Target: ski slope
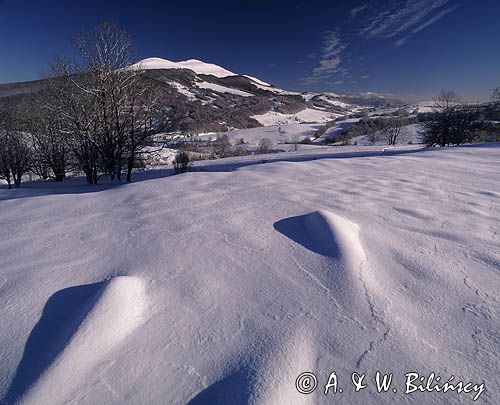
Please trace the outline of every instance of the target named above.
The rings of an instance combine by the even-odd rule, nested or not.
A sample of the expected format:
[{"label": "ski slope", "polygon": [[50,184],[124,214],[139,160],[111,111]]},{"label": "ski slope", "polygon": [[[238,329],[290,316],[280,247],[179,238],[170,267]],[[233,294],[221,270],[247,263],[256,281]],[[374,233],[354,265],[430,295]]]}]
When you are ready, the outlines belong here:
[{"label": "ski slope", "polygon": [[[304,152],[197,162],[194,172],[165,178],[165,172],[149,173],[131,185],[89,187],[74,179],[65,184],[32,183],[19,190],[0,189],[0,359],[0,399],[7,403],[48,404],[151,404],[155,403],[192,404],[471,403],[475,393],[403,393],[405,373],[412,371],[486,385],[477,403],[499,404],[500,278],[500,144],[447,148],[398,147],[384,152],[381,147],[326,148]],[[296,377],[307,371],[316,373],[319,387],[312,395],[299,394],[295,387]],[[376,371],[393,374],[398,393],[377,393],[373,381]],[[369,386],[356,394],[350,380],[351,372],[366,373]],[[337,372],[342,393],[323,395],[331,371]]]}]

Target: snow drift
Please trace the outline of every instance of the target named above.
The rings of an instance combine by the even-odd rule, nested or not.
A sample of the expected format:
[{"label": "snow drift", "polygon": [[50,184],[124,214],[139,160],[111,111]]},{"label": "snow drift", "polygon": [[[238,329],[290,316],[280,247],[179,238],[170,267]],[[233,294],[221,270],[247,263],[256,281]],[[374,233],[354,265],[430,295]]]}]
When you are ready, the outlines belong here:
[{"label": "snow drift", "polygon": [[[117,403],[233,404],[374,403],[471,403],[473,394],[441,393],[403,394],[404,374],[411,371],[485,384],[486,390],[480,398],[484,403],[499,404],[498,345],[500,338],[500,254],[498,230],[500,226],[500,178],[491,174],[498,172],[499,144],[443,148],[418,149],[332,148],[313,151],[197,162],[194,172],[167,178],[150,175],[131,185],[90,187],[77,183],[33,183],[20,190],[0,190],[0,299],[2,303],[0,338],[0,397],[9,403],[19,399],[28,403]],[[298,394],[294,379],[308,370],[318,376],[318,389],[311,395]],[[374,372],[393,373],[397,393],[378,394],[373,386]],[[331,371],[336,371],[344,393],[324,396],[323,390]],[[350,381],[351,372],[366,373],[370,386],[356,394]]]},{"label": "snow drift", "polygon": [[[25,354],[26,370],[19,368],[20,376],[14,382],[9,395],[13,399],[22,395],[22,402],[27,404],[52,403],[64,403],[66,399],[78,386],[104,357],[114,350],[142,322],[146,306],[142,282],[138,278],[121,276],[105,282],[93,285],[74,287],[55,294],[47,304],[41,319],[31,336]],[[33,374],[34,363],[39,362],[42,355],[59,350],[61,353],[52,353],[51,357],[55,357],[51,364],[39,364],[37,371],[42,372],[23,396],[19,389],[28,382],[27,373]],[[31,346],[36,346],[37,354]]]}]

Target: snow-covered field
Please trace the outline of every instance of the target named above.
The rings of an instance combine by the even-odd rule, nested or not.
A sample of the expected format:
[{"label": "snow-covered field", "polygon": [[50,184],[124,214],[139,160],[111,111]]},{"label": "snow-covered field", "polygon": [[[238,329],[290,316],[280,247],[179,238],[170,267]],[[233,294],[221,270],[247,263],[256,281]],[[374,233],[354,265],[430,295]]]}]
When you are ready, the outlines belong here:
[{"label": "snow-covered field", "polygon": [[[382,152],[380,147],[323,148],[315,152],[226,159],[197,164],[195,172],[164,178],[145,177],[132,185],[89,187],[74,181],[64,185],[33,183],[20,190],[0,190],[0,359],[0,396],[6,403],[55,404],[71,403],[100,404],[196,404],[469,403],[480,393],[479,403],[500,404],[499,358],[500,338],[500,144],[438,149],[408,147]],[[476,392],[404,393],[407,372],[437,373],[445,383],[453,374],[455,381],[473,382]],[[305,371],[317,374],[318,386],[313,395],[298,394],[295,379]],[[375,372],[395,373],[390,392],[376,393]],[[324,385],[335,370],[342,393],[323,395]],[[351,378],[351,373],[366,373],[366,388],[355,394]],[[479,393],[481,382],[487,389]]]},{"label": "snow-covered field", "polygon": [[321,124],[288,124],[290,125],[272,126],[261,127],[229,131],[224,134],[227,134],[232,143],[237,143],[241,138],[250,145],[256,146],[262,138],[266,138],[270,140],[273,145],[279,145],[280,149],[291,150],[295,147],[293,145],[285,143],[294,142],[295,136],[300,140],[307,137],[313,137],[314,135],[321,126]]},{"label": "snow-covered field", "polygon": [[260,124],[264,126],[283,125],[305,123],[324,123],[340,116],[339,114],[308,108],[294,114],[285,114],[273,111],[268,112],[264,114],[252,116],[252,118],[256,119]]}]

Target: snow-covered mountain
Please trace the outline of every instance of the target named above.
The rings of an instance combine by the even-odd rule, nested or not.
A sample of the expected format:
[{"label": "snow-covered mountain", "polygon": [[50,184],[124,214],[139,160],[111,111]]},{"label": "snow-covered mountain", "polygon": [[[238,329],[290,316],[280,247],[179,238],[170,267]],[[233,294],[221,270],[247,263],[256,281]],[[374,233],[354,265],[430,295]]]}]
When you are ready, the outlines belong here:
[{"label": "snow-covered mountain", "polygon": [[144,59],[132,65],[129,69],[140,70],[189,70],[198,75],[209,76],[213,76],[217,78],[242,77],[249,79],[257,88],[280,94],[297,95],[300,93],[291,92],[275,87],[268,83],[252,76],[235,73],[215,64],[205,62],[195,59],[177,62],[155,57]]},{"label": "snow-covered mountain", "polygon": [[[240,76],[240,75],[214,64],[204,62],[196,59],[192,59],[185,61],[177,62],[173,62],[162,58],[152,57],[143,60],[131,66],[132,69],[144,70],[155,69],[186,69],[191,70],[198,74],[211,75],[220,78],[232,76]],[[243,75],[261,86],[271,87],[270,84],[248,75]]]},{"label": "snow-covered mountain", "polygon": [[[230,130],[291,123],[323,123],[339,117],[348,115],[375,107],[385,106],[393,102],[373,93],[351,96],[340,95],[333,93],[301,93],[285,90],[253,76],[233,72],[223,67],[195,59],[177,62],[155,57],[142,60],[130,66],[130,69],[144,71],[149,79],[155,81],[157,86],[163,86],[168,90],[165,103],[171,106],[177,113],[171,130],[189,134],[196,134],[210,132],[224,132]],[[43,81],[0,85],[0,97],[17,97],[37,91],[43,87]]]}]

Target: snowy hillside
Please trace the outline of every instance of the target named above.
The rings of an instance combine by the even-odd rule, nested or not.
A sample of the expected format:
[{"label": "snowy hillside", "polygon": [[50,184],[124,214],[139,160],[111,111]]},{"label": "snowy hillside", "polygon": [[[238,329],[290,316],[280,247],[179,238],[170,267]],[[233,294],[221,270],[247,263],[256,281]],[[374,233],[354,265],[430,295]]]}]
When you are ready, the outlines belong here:
[{"label": "snowy hillside", "polygon": [[147,58],[138,62],[130,67],[132,69],[139,70],[184,69],[191,70],[197,74],[214,76],[218,78],[224,78],[234,76],[242,76],[247,78],[256,84],[260,88],[267,90],[271,89],[277,92],[284,92],[284,90],[273,88],[270,84],[251,76],[234,73],[220,66],[194,59],[186,60],[188,61],[173,62],[165,59],[153,57],[154,58]]},{"label": "snowy hillside", "polygon": [[[194,173],[156,178],[154,173],[131,185],[90,187],[73,180],[65,184],[32,183],[19,190],[0,189],[0,300],[3,306],[0,315],[0,402],[35,404],[250,404],[413,403],[417,404],[460,403],[500,403],[498,361],[500,334],[500,180],[499,176],[500,144],[443,149],[397,148],[385,152],[379,147],[351,147],[266,156],[264,165],[261,156],[198,162]],[[450,378],[474,384],[475,392],[405,393],[405,373],[414,371],[426,377],[433,371],[445,382]],[[298,394],[295,381],[302,372],[315,372],[319,384],[311,395]],[[375,371],[394,374],[390,393],[376,393]],[[322,394],[331,372],[335,370],[342,392]],[[366,388],[355,394],[351,373],[366,373]]]}]

